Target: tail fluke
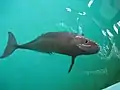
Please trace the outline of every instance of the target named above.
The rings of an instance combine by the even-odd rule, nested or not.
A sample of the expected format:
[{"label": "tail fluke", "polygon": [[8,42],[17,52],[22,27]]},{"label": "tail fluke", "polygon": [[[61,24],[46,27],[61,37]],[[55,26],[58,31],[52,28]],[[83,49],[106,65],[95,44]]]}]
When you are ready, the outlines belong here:
[{"label": "tail fluke", "polygon": [[8,32],[8,40],[7,45],[2,56],[0,58],[4,58],[7,57],[13,53],[17,48],[17,43],[15,37],[12,32]]}]

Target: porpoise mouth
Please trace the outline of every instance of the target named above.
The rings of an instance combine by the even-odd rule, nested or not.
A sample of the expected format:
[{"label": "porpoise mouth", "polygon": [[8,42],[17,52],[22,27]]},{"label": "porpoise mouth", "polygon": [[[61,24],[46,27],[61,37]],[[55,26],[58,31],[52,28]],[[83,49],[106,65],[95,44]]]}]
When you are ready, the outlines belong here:
[{"label": "porpoise mouth", "polygon": [[82,46],[87,47],[91,47],[91,45],[79,44],[76,46],[81,47]]},{"label": "porpoise mouth", "polygon": [[99,52],[100,49],[98,45],[95,46],[82,44],[78,44],[77,46],[87,54],[94,54],[98,52]]}]

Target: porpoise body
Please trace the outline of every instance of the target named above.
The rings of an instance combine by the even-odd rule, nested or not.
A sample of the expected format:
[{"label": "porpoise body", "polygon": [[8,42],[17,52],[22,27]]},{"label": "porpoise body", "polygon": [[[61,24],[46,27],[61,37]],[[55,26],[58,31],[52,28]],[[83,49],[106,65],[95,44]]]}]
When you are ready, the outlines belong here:
[{"label": "porpoise body", "polygon": [[76,57],[80,55],[89,55],[98,53],[100,49],[99,45],[93,41],[87,38],[82,35],[78,35],[77,33],[65,32],[50,32],[43,34],[35,39],[27,43],[20,45],[18,45],[16,40],[15,37],[12,32],[8,32],[8,42],[3,54],[0,58],[5,58],[12,54],[15,50],[19,48],[20,49],[27,49],[40,52],[51,54],[53,53],[57,53],[67,55],[72,57],[72,61],[70,67],[68,71],[68,73],[70,72],[72,68]]}]

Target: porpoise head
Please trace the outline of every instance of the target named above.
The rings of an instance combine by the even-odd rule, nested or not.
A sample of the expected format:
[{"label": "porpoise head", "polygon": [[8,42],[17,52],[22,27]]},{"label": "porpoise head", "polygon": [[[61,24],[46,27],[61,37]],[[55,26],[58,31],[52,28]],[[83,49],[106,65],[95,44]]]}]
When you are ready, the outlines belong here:
[{"label": "porpoise head", "polygon": [[85,55],[94,54],[98,53],[100,49],[99,45],[93,41],[83,36],[77,35],[76,35],[72,41],[72,43],[76,45],[81,51],[81,53]]}]

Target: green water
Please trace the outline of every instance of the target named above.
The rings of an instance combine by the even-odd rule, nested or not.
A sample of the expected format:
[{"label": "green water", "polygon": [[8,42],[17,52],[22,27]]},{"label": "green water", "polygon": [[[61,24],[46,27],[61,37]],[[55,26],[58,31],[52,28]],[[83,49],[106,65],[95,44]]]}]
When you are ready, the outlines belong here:
[{"label": "green water", "polygon": [[[4,59],[0,59],[0,90],[100,90],[107,87],[112,85],[120,81],[120,57],[119,52],[120,48],[120,44],[119,37],[120,39],[119,30],[117,34],[117,32],[113,26],[115,24],[117,29],[119,29],[119,25],[117,23],[119,20],[119,5],[116,4],[117,0],[113,1],[109,0],[95,0],[93,4],[92,4],[90,8],[87,6],[90,0],[0,0],[0,54],[2,54],[7,43],[8,37],[8,30],[14,33],[18,43],[22,44],[34,39],[38,36],[45,32],[62,31],[83,32],[86,37],[97,42],[101,46],[101,50],[98,54],[86,56],[80,56],[76,58],[75,64],[70,74],[68,74],[69,65],[71,64],[71,57],[63,55],[57,54],[50,55],[36,52],[27,50],[20,50],[22,49],[17,50],[10,56]],[[77,13],[81,13],[86,11],[86,15],[80,15]],[[102,31],[106,32],[107,36],[102,33]],[[77,29],[79,25],[83,29]],[[112,34],[107,33],[107,28],[110,33]],[[67,7],[71,12],[66,9]]]}]

